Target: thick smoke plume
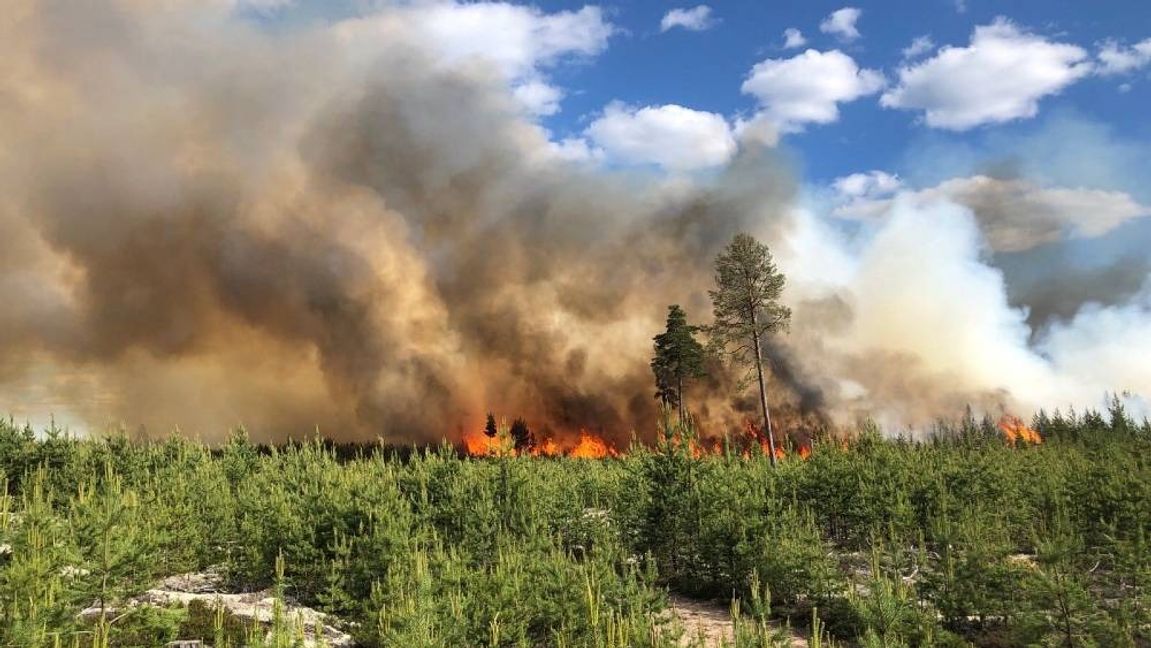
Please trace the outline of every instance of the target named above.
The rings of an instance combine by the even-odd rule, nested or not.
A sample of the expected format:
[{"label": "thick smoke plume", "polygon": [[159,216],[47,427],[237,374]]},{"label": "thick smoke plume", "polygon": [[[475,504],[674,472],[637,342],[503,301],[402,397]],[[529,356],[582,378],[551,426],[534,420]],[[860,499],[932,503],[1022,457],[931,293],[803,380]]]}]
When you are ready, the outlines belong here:
[{"label": "thick smoke plume", "polygon": [[[228,6],[188,2],[14,0],[0,26],[0,385],[35,385],[37,398],[95,427],[115,421],[165,434],[175,427],[211,438],[240,422],[264,439],[319,431],[343,439],[433,440],[479,426],[489,409],[564,434],[585,427],[618,439],[651,433],[657,415],[647,360],[667,304],[682,303],[694,319],[707,320],[711,260],[736,231],[748,230],[771,243],[791,281],[787,296],[797,312],[791,336],[772,343],[776,398],[795,411],[847,421],[862,414],[907,425],[953,414],[969,403],[987,410],[1097,401],[1108,388],[1151,394],[1151,375],[1115,352],[1114,344],[1148,345],[1148,290],[1120,304],[1084,309],[1038,338],[1007,300],[1002,276],[982,260],[982,234],[969,210],[898,202],[870,237],[847,239],[824,219],[796,206],[797,183],[774,151],[751,139],[715,178],[675,181],[574,166],[559,159],[543,130],[526,117],[500,70],[475,60],[445,64],[408,25],[409,8],[382,9],[371,18],[312,28],[268,30],[234,19]],[[722,379],[694,393],[708,426],[734,426],[752,406]]]},{"label": "thick smoke plume", "polygon": [[[3,161],[4,317],[0,334],[8,377],[41,364],[87,371],[103,396],[87,414],[166,430],[176,424],[210,436],[241,420],[259,434],[305,433],[312,424],[334,437],[434,439],[479,421],[487,409],[518,414],[562,430],[585,427],[623,436],[656,417],[645,356],[664,304],[689,298],[707,284],[707,259],[751,218],[748,203],[785,205],[793,185],[784,171],[761,159],[728,172],[754,199],[723,187],[672,199],[632,178],[608,178],[570,169],[553,158],[543,132],[522,118],[497,71],[478,64],[445,68],[403,33],[403,12],[378,17],[370,44],[359,37],[356,25],[275,35],[261,33],[202,7],[105,2],[83,5],[23,1],[4,30]],[[396,25],[381,39],[379,26]]]}]

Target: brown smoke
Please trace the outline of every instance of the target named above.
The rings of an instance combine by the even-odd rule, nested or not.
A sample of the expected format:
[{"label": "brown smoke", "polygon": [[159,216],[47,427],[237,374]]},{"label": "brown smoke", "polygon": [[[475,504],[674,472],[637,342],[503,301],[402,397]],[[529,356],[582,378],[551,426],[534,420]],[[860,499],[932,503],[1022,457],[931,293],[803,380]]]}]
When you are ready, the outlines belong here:
[{"label": "brown smoke", "polygon": [[477,422],[488,409],[528,417],[559,430],[587,427],[618,437],[650,427],[656,416],[646,361],[665,303],[694,303],[700,319],[711,258],[733,233],[789,198],[793,182],[767,152],[749,150],[710,188],[669,197],[640,178],[610,177],[567,167],[547,156],[546,138],[520,116],[500,78],[482,66],[449,69],[433,66],[417,42],[377,45],[368,61],[342,58],[343,39],[336,31],[265,35],[190,5],[153,6],[123,2],[64,3],[22,0],[2,28],[0,184],[5,271],[0,343],[9,377],[45,366],[88,374],[101,388],[102,398],[81,411],[93,423],[115,420],[165,433],[175,425],[210,438],[241,421],[262,437],[320,431],[343,438],[435,439]]}]

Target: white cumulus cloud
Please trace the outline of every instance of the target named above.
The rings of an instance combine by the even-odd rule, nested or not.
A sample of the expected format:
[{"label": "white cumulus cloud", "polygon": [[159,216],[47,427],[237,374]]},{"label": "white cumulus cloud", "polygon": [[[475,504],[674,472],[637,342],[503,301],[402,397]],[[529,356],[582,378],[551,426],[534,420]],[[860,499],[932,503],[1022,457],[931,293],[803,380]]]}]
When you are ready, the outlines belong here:
[{"label": "white cumulus cloud", "polygon": [[831,13],[825,20],[821,22],[819,28],[823,33],[832,34],[845,41],[852,41],[858,39],[861,35],[856,26],[858,20],[862,14],[862,10],[854,7],[845,7]]},{"label": "white cumulus cloud", "polygon": [[570,137],[555,141],[549,141],[547,153],[554,159],[558,159],[566,162],[587,163],[603,160],[604,152],[590,144],[587,139],[580,137]]},{"label": "white cumulus cloud", "polygon": [[865,198],[874,198],[882,196],[889,196],[903,186],[898,176],[879,170],[874,170],[866,173],[856,173],[838,178],[833,182],[832,186],[840,196],[850,199]]},{"label": "white cumulus cloud", "polygon": [[953,130],[964,130],[984,124],[1004,122],[1036,116],[1040,99],[1055,94],[1092,72],[1092,66],[1084,49],[1074,45],[1054,42],[1022,30],[1005,19],[999,18],[988,25],[976,27],[968,47],[944,47],[934,56],[920,63],[905,65],[899,69],[899,83],[882,96],[881,102],[884,107],[923,111],[928,126]]},{"label": "white cumulus cloud", "polygon": [[761,115],[776,124],[782,131],[797,131],[807,123],[823,124],[835,122],[839,117],[838,105],[877,92],[883,87],[884,78],[878,71],[860,68],[851,57],[837,50],[825,52],[810,49],[789,59],[767,59],[754,66],[741,86],[742,92],[754,96],[762,107]]},{"label": "white cumulus cloud", "polygon": [[799,29],[795,28],[787,28],[784,32],[784,49],[792,49],[804,46],[807,42],[807,40]]},{"label": "white cumulus cloud", "polygon": [[501,3],[480,3],[472,4],[439,3],[414,9],[416,22],[429,38],[428,42],[449,61],[482,59],[495,63],[511,78],[528,77],[540,67],[549,66],[568,56],[593,56],[605,50],[614,29],[606,20],[598,7],[586,6],[577,11],[567,11],[549,14],[535,8]]},{"label": "white cumulus cloud", "polygon": [[1151,37],[1131,46],[1126,46],[1112,40],[1103,43],[1097,56],[1100,62],[1099,73],[1103,75],[1111,75],[1124,74],[1146,66],[1151,62]]},{"label": "white cumulus cloud", "polygon": [[590,58],[603,52],[616,30],[598,6],[585,6],[579,10],[548,13],[534,7],[497,2],[434,2],[352,19],[339,24],[338,31],[346,38],[369,43],[376,39],[394,39],[399,34],[406,36],[415,35],[444,66],[456,66],[480,63],[490,66],[506,78],[513,93],[529,114],[544,115],[556,113],[564,93],[548,79],[547,71],[568,60]]},{"label": "white cumulus cloud", "polygon": [[561,89],[538,79],[534,79],[525,82],[513,88],[513,96],[532,114],[545,116],[557,113],[560,109],[559,105],[564,95]]},{"label": "white cumulus cloud", "polygon": [[737,145],[730,126],[722,115],[695,110],[672,104],[658,106],[632,107],[615,101],[606,107],[603,114],[587,128],[586,135],[611,160],[628,164],[653,164],[675,171],[693,171],[721,165],[727,162],[736,151]]},{"label": "white cumulus cloud", "polygon": [[902,50],[902,55],[905,60],[909,60],[918,58],[934,49],[935,45],[932,38],[928,35],[923,35],[914,38],[911,44]]},{"label": "white cumulus cloud", "polygon": [[677,27],[690,31],[704,31],[714,26],[718,22],[712,15],[712,8],[706,5],[699,5],[692,8],[679,8],[670,10],[663,17],[660,25],[662,33]]}]

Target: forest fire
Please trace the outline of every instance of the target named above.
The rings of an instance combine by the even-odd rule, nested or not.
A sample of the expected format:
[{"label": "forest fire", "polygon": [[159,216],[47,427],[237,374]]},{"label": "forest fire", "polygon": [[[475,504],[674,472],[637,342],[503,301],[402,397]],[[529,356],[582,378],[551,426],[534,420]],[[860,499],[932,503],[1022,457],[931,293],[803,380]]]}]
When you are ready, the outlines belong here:
[{"label": "forest fire", "polygon": [[[777,444],[773,450],[768,436],[764,430],[749,420],[745,422],[744,431],[749,440],[759,446],[765,456],[769,453],[773,451],[776,459],[782,459],[786,458],[787,454],[784,448]],[[744,450],[744,456],[748,456],[750,451]]]},{"label": "forest fire", "polygon": [[1010,446],[1015,447],[1020,440],[1026,444],[1040,444],[1044,441],[1037,431],[1026,425],[1019,417],[1010,414],[1006,414],[998,421],[998,426],[1004,435],[1005,439]]},{"label": "forest fire", "polygon": [[[519,448],[514,436],[504,432],[492,437],[481,431],[466,433],[462,440],[463,448],[470,457],[518,456],[587,458],[591,459],[619,457],[624,454],[605,439],[586,430],[580,430],[578,436],[535,439]],[[764,456],[774,451],[775,459],[782,460],[791,457],[808,460],[812,453],[812,442],[810,437],[803,434],[797,436],[784,434],[773,450],[765,433],[751,421],[746,420],[740,433],[726,439],[715,436],[687,439],[687,447],[693,457],[721,456],[729,451],[740,457]],[[1043,444],[1043,437],[1019,417],[1011,414],[1004,414],[996,425],[1010,447]],[[678,447],[684,441],[678,437],[671,439],[672,445]]]},{"label": "forest fire", "polygon": [[464,447],[468,455],[475,456],[494,456],[500,454],[498,451],[499,446],[496,438],[489,437],[481,432],[466,433],[463,437]]},{"label": "forest fire", "polygon": [[534,447],[532,454],[535,456],[542,456],[551,457],[561,455],[561,450],[559,444],[553,439],[544,439],[535,449]]},{"label": "forest fire", "polygon": [[[462,450],[468,455],[474,457],[510,457],[521,456],[544,457],[567,457],[585,459],[596,459],[620,457],[626,454],[604,438],[586,430],[579,430],[578,436],[537,438],[533,435],[526,439],[517,440],[516,435],[508,430],[499,430],[493,435],[480,430],[465,433],[462,438]],[[746,422],[741,434],[726,442],[722,437],[692,438],[687,441],[689,452],[697,459],[709,456],[722,456],[729,450],[737,456],[747,459],[753,456],[766,456],[771,450],[766,438],[752,422]],[[806,461],[810,456],[812,451],[810,440],[795,444],[794,449],[790,451],[779,445],[774,448],[775,457],[780,460],[795,456]],[[678,436],[670,441],[677,448],[683,441]]]},{"label": "forest fire", "polygon": [[465,433],[462,440],[464,449],[469,456],[478,457],[491,457],[506,456],[565,457],[595,459],[621,456],[620,452],[606,440],[585,430],[581,430],[576,441],[550,438],[534,440],[518,449],[515,440],[509,435],[503,432],[491,437],[482,431],[476,431]]},{"label": "forest fire", "polygon": [[619,456],[619,453],[604,440],[585,431],[581,431],[579,441],[576,446],[565,453],[567,456],[579,458],[602,458],[612,456]]}]

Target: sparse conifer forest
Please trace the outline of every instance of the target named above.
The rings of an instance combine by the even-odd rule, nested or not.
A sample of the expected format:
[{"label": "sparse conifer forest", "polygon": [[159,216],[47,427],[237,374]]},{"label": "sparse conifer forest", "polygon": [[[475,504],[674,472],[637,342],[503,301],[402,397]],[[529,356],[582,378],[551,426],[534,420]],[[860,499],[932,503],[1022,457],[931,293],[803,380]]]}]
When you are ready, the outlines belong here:
[{"label": "sparse conifer forest", "polygon": [[[806,459],[788,453],[774,470],[763,452],[695,453],[692,432],[669,407],[660,443],[599,460],[505,455],[474,459],[449,446],[415,451],[309,442],[279,447],[256,446],[241,432],[215,448],[183,438],[134,443],[120,437],[87,440],[0,423],[0,646],[160,646],[179,638],[219,647],[320,645],[327,642],[285,611],[291,605],[310,606],[360,646],[702,646],[672,620],[668,592],[731,604],[735,614],[734,646],[786,646],[805,638],[810,646],[1145,646],[1151,637],[1151,426],[1131,420],[1117,403],[1109,414],[1039,414],[1031,423],[1041,443],[1010,439],[991,420],[940,424],[929,441],[888,440],[867,424],[850,443],[818,438]],[[225,592],[262,592],[272,603],[261,625],[202,602],[161,604],[142,596],[164,578],[187,573],[212,573]]]}]

